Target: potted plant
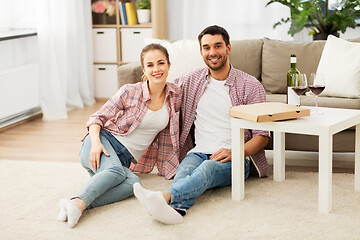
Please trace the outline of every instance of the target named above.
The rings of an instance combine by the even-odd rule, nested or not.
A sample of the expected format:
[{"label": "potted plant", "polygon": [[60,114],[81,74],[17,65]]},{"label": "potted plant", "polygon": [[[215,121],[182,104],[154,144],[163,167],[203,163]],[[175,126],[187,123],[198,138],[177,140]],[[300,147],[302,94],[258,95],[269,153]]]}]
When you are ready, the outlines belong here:
[{"label": "potted plant", "polygon": [[137,0],[136,3],[137,12],[138,22],[141,23],[145,23],[150,22],[150,14],[151,4],[150,0]]},{"label": "potted plant", "polygon": [[329,10],[329,4],[328,0],[271,0],[265,5],[267,6],[273,3],[277,2],[290,8],[290,16],[286,19],[282,19],[278,22],[274,24],[274,28],[279,25],[290,21],[291,24],[288,33],[292,36],[296,33],[301,31],[305,26],[310,28],[313,30],[308,34],[313,35],[314,40],[326,39],[329,34],[339,36],[339,31],[344,33],[348,27],[355,28],[356,24],[355,17],[360,17],[360,0],[338,0]]}]

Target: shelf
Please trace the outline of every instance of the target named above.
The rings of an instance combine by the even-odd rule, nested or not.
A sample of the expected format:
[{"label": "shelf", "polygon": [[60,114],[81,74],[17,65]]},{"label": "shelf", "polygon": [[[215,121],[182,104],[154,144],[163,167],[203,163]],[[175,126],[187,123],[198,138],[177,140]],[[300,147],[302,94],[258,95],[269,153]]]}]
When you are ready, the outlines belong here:
[{"label": "shelf", "polygon": [[119,26],[115,24],[95,24],[97,25],[92,25],[94,29],[95,28],[115,28]]},{"label": "shelf", "polygon": [[128,64],[130,62],[117,61],[119,62],[94,62],[94,66],[95,64],[98,65],[117,65],[119,66],[124,64]]},{"label": "shelf", "polygon": [[152,23],[141,23],[143,24],[131,25],[124,25],[108,24],[99,24],[93,25],[93,28],[118,28],[116,27],[121,28],[150,28],[152,27]]},{"label": "shelf", "polygon": [[152,23],[141,23],[143,24],[131,25],[119,25],[120,28],[150,28],[152,27]]},{"label": "shelf", "polygon": [[122,62],[120,62],[94,62],[94,64],[101,65],[120,65],[118,64]]}]

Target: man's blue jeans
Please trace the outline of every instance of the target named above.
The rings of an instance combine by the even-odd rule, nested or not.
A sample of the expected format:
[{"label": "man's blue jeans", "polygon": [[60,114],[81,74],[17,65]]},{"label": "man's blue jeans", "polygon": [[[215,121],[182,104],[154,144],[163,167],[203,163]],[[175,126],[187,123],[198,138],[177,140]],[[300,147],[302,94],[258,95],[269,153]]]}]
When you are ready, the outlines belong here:
[{"label": "man's blue jeans", "polygon": [[136,182],[140,182],[140,180],[133,172],[128,169],[133,158],[127,149],[111,134],[105,130],[100,130],[100,140],[110,155],[109,157],[105,156],[102,152],[100,162],[100,167],[95,171],[91,165],[89,158],[91,147],[91,140],[89,134],[84,140],[80,152],[80,160],[83,167],[87,170],[91,177],[83,189],[79,193],[77,196],[85,202],[88,209],[120,201],[132,195],[133,193],[133,184]]},{"label": "man's blue jeans", "polygon": [[[223,163],[217,161],[209,160],[210,154],[206,154],[195,152],[191,153],[187,154],[179,166],[172,184],[168,190],[171,195],[171,201],[170,206],[176,209],[181,210],[184,212],[194,204],[195,198],[199,196],[208,189],[216,187],[231,186],[231,161]],[[246,156],[245,161],[245,179],[248,178],[250,171],[250,160]]]}]

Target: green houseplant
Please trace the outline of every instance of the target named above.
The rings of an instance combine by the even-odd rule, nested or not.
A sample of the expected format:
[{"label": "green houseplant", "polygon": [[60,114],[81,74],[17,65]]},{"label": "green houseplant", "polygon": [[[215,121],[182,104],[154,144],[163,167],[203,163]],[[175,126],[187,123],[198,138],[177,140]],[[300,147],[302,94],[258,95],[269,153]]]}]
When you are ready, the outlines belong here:
[{"label": "green houseplant", "polygon": [[292,36],[296,33],[301,31],[305,26],[309,27],[313,30],[309,33],[314,35],[314,40],[322,39],[326,39],[329,34],[339,36],[339,31],[344,33],[348,27],[355,28],[356,24],[355,17],[360,17],[360,0],[338,0],[329,10],[329,4],[328,0],[271,0],[265,5],[267,6],[276,2],[286,6],[290,8],[290,17],[281,20],[274,24],[274,28],[280,24],[290,22],[291,24],[288,33]]},{"label": "green houseplant", "polygon": [[138,9],[146,9],[150,10],[151,8],[151,4],[150,0],[138,0],[136,3],[137,10]]},{"label": "green houseplant", "polygon": [[141,23],[145,23],[150,22],[150,17],[151,1],[149,0],[137,0],[136,3],[137,12],[138,22]]}]

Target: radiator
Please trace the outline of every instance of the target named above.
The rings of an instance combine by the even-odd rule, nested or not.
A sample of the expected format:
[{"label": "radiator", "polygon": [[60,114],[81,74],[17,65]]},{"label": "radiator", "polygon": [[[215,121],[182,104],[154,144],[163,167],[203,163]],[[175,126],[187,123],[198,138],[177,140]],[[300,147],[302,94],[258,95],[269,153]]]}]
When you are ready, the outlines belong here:
[{"label": "radiator", "polygon": [[39,64],[29,64],[0,71],[0,128],[4,127],[32,116],[41,112],[40,109],[39,82]]}]

